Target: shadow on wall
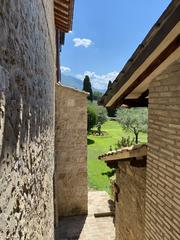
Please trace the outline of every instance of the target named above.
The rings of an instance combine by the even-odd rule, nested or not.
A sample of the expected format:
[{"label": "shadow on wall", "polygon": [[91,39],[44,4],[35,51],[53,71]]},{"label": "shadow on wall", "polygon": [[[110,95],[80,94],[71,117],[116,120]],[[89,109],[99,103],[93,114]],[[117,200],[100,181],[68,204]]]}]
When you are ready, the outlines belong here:
[{"label": "shadow on wall", "polygon": [[[0,123],[1,147],[0,149],[1,159],[8,159],[8,156],[13,156],[18,158],[20,152],[20,148],[23,149],[25,141],[26,143],[29,136],[30,138],[30,132],[32,128],[36,129],[32,124],[36,122],[36,111],[32,114],[29,108],[30,105],[27,100],[28,90],[26,78],[23,73],[15,73],[15,77],[10,78],[9,73],[0,67],[1,82],[0,91],[0,110],[1,116]],[[37,137],[37,132],[36,134],[34,130],[34,132]]]},{"label": "shadow on wall", "polygon": [[115,202],[113,200],[109,199],[108,202],[109,207],[111,214],[112,212],[113,219],[113,223],[115,226]]},{"label": "shadow on wall", "polygon": [[25,152],[25,148],[31,148],[31,146],[27,144],[35,140],[33,139],[38,139],[41,134],[46,131],[46,126],[45,113],[48,116],[48,112],[44,113],[43,110],[43,106],[39,107],[36,100],[38,94],[41,96],[37,87],[33,84],[28,84],[30,81],[26,75],[20,71],[13,73],[13,76],[9,76],[9,74],[4,68],[0,66],[0,76],[1,80],[0,87],[0,160],[5,159],[8,164],[8,157],[13,156],[18,162],[19,155],[23,152]]},{"label": "shadow on wall", "polygon": [[60,219],[60,223],[58,227],[55,231],[55,240],[72,239],[79,239],[80,236],[86,220],[87,216],[82,215],[82,216],[63,217]]},{"label": "shadow on wall", "polygon": [[[51,196],[47,189],[51,188],[46,184],[50,181],[44,181],[48,168],[50,173],[51,162],[46,160],[44,156],[46,152],[50,152],[48,148],[49,144],[48,138],[45,138],[48,127],[51,123],[49,110],[46,98],[43,96],[44,90],[39,87],[46,80],[41,80],[40,76],[37,76],[37,83],[20,70],[14,71],[10,69],[7,70],[0,64],[0,180],[1,186],[0,193],[1,197],[0,216],[0,220],[1,224],[0,229],[0,239],[5,239],[5,236],[10,239],[15,238],[20,239],[22,235],[22,226],[25,222],[32,226],[34,232],[36,232],[37,221],[41,218],[42,223],[46,223],[47,215],[49,218],[49,211],[46,206]],[[27,236],[32,235],[31,231],[28,231]],[[13,229],[15,224],[16,231]],[[41,203],[41,208],[39,207]]]}]

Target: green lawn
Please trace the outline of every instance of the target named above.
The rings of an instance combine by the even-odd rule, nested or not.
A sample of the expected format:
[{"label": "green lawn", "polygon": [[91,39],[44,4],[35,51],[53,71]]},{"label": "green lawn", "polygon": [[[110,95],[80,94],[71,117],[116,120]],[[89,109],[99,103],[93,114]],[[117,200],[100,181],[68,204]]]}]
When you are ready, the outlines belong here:
[{"label": "green lawn", "polygon": [[[110,145],[114,148],[115,147],[115,143],[123,136],[127,136],[129,135],[133,137],[133,136],[130,132],[128,133],[124,131],[119,123],[115,121],[107,121],[102,127],[102,131],[106,131],[108,135],[102,136],[98,136],[88,135],[88,174],[89,188],[91,188],[101,190],[109,191],[109,181],[107,176],[103,176],[102,173],[105,172],[110,171],[112,170],[108,168],[105,163],[98,160],[98,156],[109,151]],[[139,138],[140,142],[146,142],[147,140],[147,135],[145,134],[140,134]]]}]

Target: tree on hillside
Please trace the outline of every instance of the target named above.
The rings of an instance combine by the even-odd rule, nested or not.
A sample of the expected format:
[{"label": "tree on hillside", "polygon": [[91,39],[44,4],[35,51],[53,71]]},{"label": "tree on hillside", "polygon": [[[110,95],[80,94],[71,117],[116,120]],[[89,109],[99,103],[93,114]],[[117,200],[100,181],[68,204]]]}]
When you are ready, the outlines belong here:
[{"label": "tree on hillside", "polygon": [[93,99],[93,93],[91,85],[90,79],[88,75],[86,75],[83,82],[83,91],[89,92],[88,100],[89,99],[92,103]]},{"label": "tree on hillside", "polygon": [[118,118],[119,124],[120,122],[125,130],[130,130],[135,136],[135,141],[137,145],[139,141],[139,133],[142,132],[147,132],[147,109],[143,108],[134,108],[130,109],[122,109],[118,110],[117,116]]},{"label": "tree on hillside", "polygon": [[111,88],[112,84],[111,80],[110,82],[109,80],[108,86],[108,90]]}]

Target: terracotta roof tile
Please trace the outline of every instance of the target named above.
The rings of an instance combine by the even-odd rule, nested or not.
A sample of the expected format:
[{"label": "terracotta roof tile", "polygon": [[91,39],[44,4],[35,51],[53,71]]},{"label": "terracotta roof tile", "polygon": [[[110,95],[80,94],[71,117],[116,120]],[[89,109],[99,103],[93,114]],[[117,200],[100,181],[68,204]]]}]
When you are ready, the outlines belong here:
[{"label": "terracotta roof tile", "polygon": [[125,147],[121,149],[119,149],[115,151],[110,151],[104,154],[99,156],[99,160],[108,161],[120,160],[124,160],[130,158],[140,158],[146,156],[147,156],[147,144],[140,144],[138,145],[134,145],[130,147]]}]

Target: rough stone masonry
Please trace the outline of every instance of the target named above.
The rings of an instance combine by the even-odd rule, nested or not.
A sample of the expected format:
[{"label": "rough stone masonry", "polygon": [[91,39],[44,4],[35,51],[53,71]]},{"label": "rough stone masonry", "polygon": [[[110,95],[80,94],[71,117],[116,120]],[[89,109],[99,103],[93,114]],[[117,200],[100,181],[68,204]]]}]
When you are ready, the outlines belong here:
[{"label": "rough stone masonry", "polygon": [[56,131],[55,138],[55,162],[56,166],[55,177],[55,184],[56,192],[55,196],[56,200],[56,205],[57,217],[59,218],[63,216],[82,215],[87,214],[88,204],[87,169],[87,93],[83,92],[56,84],[56,102],[55,127]]},{"label": "rough stone masonry", "polygon": [[55,41],[53,4],[53,0],[33,0],[29,1],[21,0],[1,0],[0,3],[0,187],[0,240],[19,240],[23,239],[40,240],[45,239],[50,240],[54,238],[53,188],[54,152],[54,88],[56,76],[55,73]]}]

